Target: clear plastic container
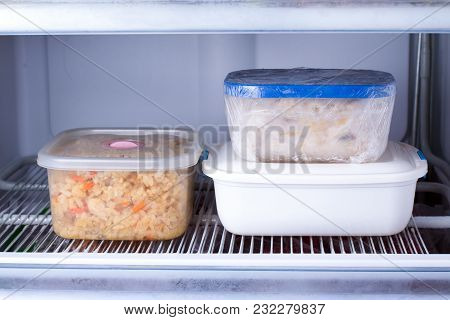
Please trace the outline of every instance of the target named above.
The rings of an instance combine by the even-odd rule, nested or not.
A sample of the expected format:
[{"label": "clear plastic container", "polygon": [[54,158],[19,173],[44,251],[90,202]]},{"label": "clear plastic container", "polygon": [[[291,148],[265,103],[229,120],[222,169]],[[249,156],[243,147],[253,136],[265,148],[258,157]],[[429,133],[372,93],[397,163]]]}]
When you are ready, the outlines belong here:
[{"label": "clear plastic container", "polygon": [[395,96],[395,81],[392,75],[384,72],[364,70],[313,69],[297,68],[295,69],[259,69],[238,71],[228,74],[224,82],[225,100],[233,148],[240,157],[249,161],[262,162],[340,162],[359,163],[376,161],[383,153],[387,144]]},{"label": "clear plastic container", "polygon": [[193,207],[193,184],[195,169],[201,150],[194,132],[178,130],[91,129],[77,129],[61,133],[38,153],[38,164],[48,169],[53,229],[61,237],[75,239],[142,240],[164,240],[176,238],[184,233],[189,223]]}]

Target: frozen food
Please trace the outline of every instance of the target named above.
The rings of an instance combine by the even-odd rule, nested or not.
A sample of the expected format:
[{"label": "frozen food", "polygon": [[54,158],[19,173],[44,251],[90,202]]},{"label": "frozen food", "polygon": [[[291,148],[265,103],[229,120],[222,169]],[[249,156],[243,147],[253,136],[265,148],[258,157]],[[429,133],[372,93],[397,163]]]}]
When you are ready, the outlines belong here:
[{"label": "frozen food", "polygon": [[242,158],[250,161],[267,162],[344,162],[359,163],[376,161],[386,149],[395,96],[395,82],[390,74],[376,71],[354,70],[301,69],[247,70],[230,73],[225,80],[225,99],[231,138],[235,152]]},{"label": "frozen food", "polygon": [[176,238],[184,233],[189,223],[193,208],[193,189],[196,165],[202,150],[194,133],[180,130],[91,129],[78,129],[62,133],[40,151],[38,157],[38,164],[48,169],[53,229],[61,237],[76,239],[147,240],[163,240]]}]

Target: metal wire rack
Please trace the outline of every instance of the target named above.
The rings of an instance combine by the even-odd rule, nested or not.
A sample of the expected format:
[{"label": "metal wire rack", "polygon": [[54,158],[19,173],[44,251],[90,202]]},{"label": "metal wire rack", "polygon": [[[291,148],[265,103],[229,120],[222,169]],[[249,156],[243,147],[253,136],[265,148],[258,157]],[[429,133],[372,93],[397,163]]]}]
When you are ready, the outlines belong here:
[{"label": "metal wire rack", "polygon": [[213,184],[210,179],[202,177],[197,184],[194,205],[194,215],[187,231],[182,237],[169,241],[118,241],[96,240],[74,240],[62,238],[53,233],[48,192],[46,171],[33,163],[21,165],[7,179],[14,182],[15,187],[0,194],[0,252],[19,252],[42,253],[67,252],[98,253],[181,254],[287,254],[331,254],[429,254],[418,227],[409,227],[402,232],[392,236],[350,237],[288,236],[239,236],[226,231],[221,224],[216,211]]}]

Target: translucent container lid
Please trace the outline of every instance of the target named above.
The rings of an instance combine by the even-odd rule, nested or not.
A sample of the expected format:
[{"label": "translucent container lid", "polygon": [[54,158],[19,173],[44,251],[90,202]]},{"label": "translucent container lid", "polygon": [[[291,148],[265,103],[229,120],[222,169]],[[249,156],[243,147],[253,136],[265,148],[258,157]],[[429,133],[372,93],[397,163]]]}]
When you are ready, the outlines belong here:
[{"label": "translucent container lid", "polygon": [[356,98],[360,99],[371,98],[380,98],[393,95],[395,91],[395,81],[393,76],[386,72],[367,70],[323,69],[295,68],[293,69],[254,69],[237,71],[229,73],[224,81],[224,90],[226,95],[247,98]]},{"label": "translucent container lid", "polygon": [[146,170],[160,170],[186,168],[195,165],[198,161],[202,151],[195,132],[187,130],[125,129],[76,129],[63,132],[59,134],[49,143],[40,150],[37,161],[40,166],[50,169],[71,170],[112,170],[123,171]]}]

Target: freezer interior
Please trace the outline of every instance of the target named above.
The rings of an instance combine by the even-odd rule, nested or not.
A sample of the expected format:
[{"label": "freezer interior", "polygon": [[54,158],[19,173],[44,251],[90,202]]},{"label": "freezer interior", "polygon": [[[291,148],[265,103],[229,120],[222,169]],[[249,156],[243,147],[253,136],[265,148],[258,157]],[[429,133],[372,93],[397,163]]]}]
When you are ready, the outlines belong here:
[{"label": "freezer interior", "polygon": [[[450,92],[446,89],[450,84],[450,36],[445,34],[370,33],[262,34],[73,35],[0,36],[0,211],[0,293],[8,297],[23,297],[38,291],[53,296],[64,294],[87,297],[107,291],[113,296],[128,295],[138,297],[150,291],[156,297],[223,297],[276,296],[301,297],[332,297],[344,294],[351,296],[405,296],[448,297],[450,293],[450,188],[449,184],[450,136]],[[86,127],[170,128],[188,126],[198,130],[206,147],[220,144],[229,139],[223,94],[223,80],[229,71],[256,68],[289,68],[294,67],[373,69],[392,73],[396,79],[397,91],[389,138],[394,141],[403,141],[416,146],[424,152],[429,164],[428,174],[418,181],[413,216],[406,230],[391,236],[326,237],[316,236],[239,236],[224,230],[216,211],[213,181],[200,172],[195,183],[194,215],[185,235],[170,241],[135,241],[71,240],[58,237],[52,230],[46,170],[36,165],[36,154],[53,136],[67,129]]]}]

